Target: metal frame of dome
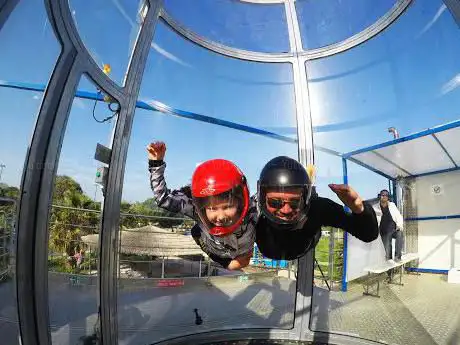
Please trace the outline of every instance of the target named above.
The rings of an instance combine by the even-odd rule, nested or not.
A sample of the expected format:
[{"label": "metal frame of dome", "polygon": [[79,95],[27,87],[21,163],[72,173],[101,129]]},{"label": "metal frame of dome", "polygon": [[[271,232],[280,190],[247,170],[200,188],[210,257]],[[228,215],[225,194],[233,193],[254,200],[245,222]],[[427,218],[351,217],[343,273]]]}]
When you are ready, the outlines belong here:
[{"label": "metal frame of dome", "polygon": [[[292,62],[296,56],[300,56],[307,60],[317,59],[337,54],[350,49],[365,42],[378,34],[384,30],[390,25],[406,10],[413,0],[397,0],[393,7],[373,24],[363,30],[344,40],[322,47],[308,50],[304,50],[302,45],[297,44],[302,42],[297,17],[295,5],[295,0],[240,0],[238,1],[260,4],[260,5],[277,3],[285,5],[291,51],[286,53],[266,53],[241,49],[225,45],[208,39],[196,33],[176,20],[163,8],[160,14],[162,18],[172,29],[185,38],[200,46],[225,56],[251,61],[276,63],[285,62]],[[293,42],[298,43],[293,46]]]},{"label": "metal frame of dome", "polygon": [[[120,87],[104,74],[96,64],[81,40],[75,27],[67,0],[46,0],[45,4],[50,23],[61,46],[61,52],[44,94],[27,154],[21,184],[21,197],[18,203],[16,277],[18,315],[22,345],[51,344],[48,296],[47,261],[48,220],[52,189],[65,128],[78,84],[83,75],[88,75],[96,85],[120,104],[120,113],[116,120],[111,146],[111,161],[103,210],[100,237],[100,265],[106,269],[99,271],[99,300],[101,336],[104,344],[118,344],[116,265],[118,230],[122,183],[136,101],[157,21],[170,19],[161,11],[163,0],[145,0],[149,7],[136,41],[128,67],[124,85]],[[275,339],[298,340],[352,344],[375,344],[376,342],[342,334],[312,331],[309,326],[312,301],[312,277],[313,257],[310,253],[299,260],[294,324],[291,330],[271,329],[226,329],[189,335],[163,342],[168,344],[198,342],[204,343],[212,341],[236,339]],[[307,51],[303,51],[298,23],[296,17],[294,0],[285,0],[287,14],[291,51],[283,62],[291,62],[293,67],[298,128],[299,161],[304,164],[313,161],[313,143],[306,74],[304,62],[314,57]],[[408,6],[411,0],[398,0],[399,12],[395,10],[380,22],[342,42],[319,49],[315,58],[336,54],[364,42],[383,30]],[[203,40],[203,47],[225,55],[241,59],[264,62],[273,62],[270,54],[245,52]],[[0,0],[0,30],[12,11],[19,0]],[[456,21],[460,23],[460,0],[444,0]],[[187,31],[190,39],[196,37]]]}]

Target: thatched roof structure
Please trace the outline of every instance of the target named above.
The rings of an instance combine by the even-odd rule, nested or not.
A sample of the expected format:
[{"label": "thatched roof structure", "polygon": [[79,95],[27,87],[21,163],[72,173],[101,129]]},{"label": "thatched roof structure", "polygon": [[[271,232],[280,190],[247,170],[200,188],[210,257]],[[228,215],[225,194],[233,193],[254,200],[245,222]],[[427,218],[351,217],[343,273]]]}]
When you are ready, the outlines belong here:
[{"label": "thatched roof structure", "polygon": [[[172,232],[152,225],[133,229],[126,229],[121,231],[121,246],[120,251],[125,254],[146,255],[164,257],[180,256],[205,255],[190,235],[186,235]],[[96,249],[98,245],[98,234],[82,236],[82,241],[89,246]]]}]

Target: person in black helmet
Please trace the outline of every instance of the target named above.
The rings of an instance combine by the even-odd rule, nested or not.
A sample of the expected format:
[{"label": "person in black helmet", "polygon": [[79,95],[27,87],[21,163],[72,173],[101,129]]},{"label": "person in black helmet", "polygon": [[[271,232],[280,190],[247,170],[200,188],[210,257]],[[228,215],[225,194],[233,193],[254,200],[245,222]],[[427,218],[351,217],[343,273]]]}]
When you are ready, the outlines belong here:
[{"label": "person in black helmet", "polygon": [[370,242],[378,238],[378,227],[375,213],[371,205],[363,201],[355,191],[348,185],[329,184],[330,188],[351,211],[351,213],[347,213],[342,206],[329,199],[320,197],[315,192],[306,169],[294,159],[284,156],[280,156],[273,159],[266,164],[261,173],[258,183],[258,206],[260,214],[256,229],[256,243],[261,253],[266,257],[278,260],[292,260],[300,257],[315,247],[321,236],[321,226],[330,226],[343,229],[364,242]]}]

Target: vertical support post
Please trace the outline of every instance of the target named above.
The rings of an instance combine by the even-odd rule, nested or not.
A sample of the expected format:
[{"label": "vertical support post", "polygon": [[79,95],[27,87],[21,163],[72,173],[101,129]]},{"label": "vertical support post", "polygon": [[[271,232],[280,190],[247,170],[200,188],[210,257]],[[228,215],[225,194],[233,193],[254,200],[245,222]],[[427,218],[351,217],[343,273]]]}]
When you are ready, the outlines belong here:
[{"label": "vertical support post", "polygon": [[199,278],[201,278],[201,265],[202,261],[200,256],[199,265]]},{"label": "vertical support post", "polygon": [[[347,243],[347,239],[348,235],[346,231],[343,231],[343,262],[342,283],[342,290],[343,292],[347,291],[347,250],[348,252]],[[346,158],[342,158],[343,176],[343,180],[344,184],[348,184],[348,173],[347,162]]]},{"label": "vertical support post", "polygon": [[162,269],[161,278],[164,278],[165,276],[165,258],[163,255],[162,260]]},{"label": "vertical support post", "polygon": [[401,201],[398,194],[398,185],[396,180],[392,180],[392,188],[391,192],[393,195],[393,202],[398,206],[399,206]]},{"label": "vertical support post", "polygon": [[460,1],[458,0],[444,0],[444,2],[446,6],[449,10],[454,18],[456,22],[459,26],[460,28]]},{"label": "vertical support post", "polygon": [[330,234],[329,249],[329,265],[328,272],[330,283],[330,288],[332,291],[334,280],[334,269],[335,249],[335,233],[336,229],[335,228],[331,228]]},{"label": "vertical support post", "polygon": [[[307,73],[304,57],[299,54],[303,51],[303,47],[295,1],[293,0],[284,0],[286,19],[289,37],[290,49],[293,54],[292,65],[297,124],[298,156],[299,162],[305,167],[314,164],[314,153],[311,111],[308,88]],[[304,340],[308,337],[310,317],[305,311],[312,302],[312,291],[314,268],[314,251],[309,251],[306,255],[298,259],[297,278],[297,293],[295,317],[293,337]]]},{"label": "vertical support post", "polygon": [[19,0],[0,0],[0,31],[7,20],[9,16],[12,12],[17,4],[18,4]]},{"label": "vertical support post", "polygon": [[210,277],[211,263],[209,256],[208,258],[208,265],[207,276]]}]

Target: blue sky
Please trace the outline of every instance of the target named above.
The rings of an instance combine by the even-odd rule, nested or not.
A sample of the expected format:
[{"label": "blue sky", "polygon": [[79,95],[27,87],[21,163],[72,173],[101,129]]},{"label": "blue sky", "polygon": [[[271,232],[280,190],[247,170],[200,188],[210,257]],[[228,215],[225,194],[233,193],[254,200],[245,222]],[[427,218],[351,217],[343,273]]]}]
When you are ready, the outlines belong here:
[{"label": "blue sky", "polygon": [[[315,144],[345,152],[389,140],[388,127],[395,126],[405,135],[460,118],[460,32],[450,14],[440,0],[417,1],[386,31],[365,44],[342,54],[306,63],[315,135]],[[295,109],[291,67],[287,64],[263,64],[229,59],[207,51],[180,38],[161,23],[157,27],[138,98],[147,102],[156,100],[176,108],[271,130],[284,135],[295,136]],[[123,193],[123,200],[141,201],[150,196],[145,147],[151,140],[164,140],[167,144],[167,182],[174,188],[188,182],[197,163],[207,159],[220,157],[232,160],[247,174],[253,193],[260,170],[270,158],[279,155],[297,156],[296,145],[212,125],[137,109],[128,154]],[[238,4],[232,1],[203,0],[198,6],[187,6],[190,2],[171,0],[165,3],[171,14],[203,36],[244,49],[272,52],[282,52],[289,48],[283,7],[277,5],[265,6]],[[47,21],[42,0],[23,0],[0,33],[0,80],[40,83],[47,83],[59,53],[59,46]],[[111,77],[121,85],[139,27],[137,20],[138,2],[125,0],[93,1],[71,0],[70,5],[80,35],[98,64],[109,63],[112,67]],[[326,8],[324,2],[296,1],[305,48],[313,48],[338,41],[360,31],[390,8],[394,1],[329,2]],[[94,176],[97,165],[93,158],[96,142],[107,144],[112,124],[98,124],[91,118],[92,101],[75,99],[66,131],[58,171],[73,176],[92,198],[95,192]],[[2,131],[0,138],[0,162],[7,165],[1,181],[14,185],[19,185],[25,155],[42,95],[38,93],[0,88]],[[331,197],[326,183],[342,181],[342,164],[339,158],[316,152],[319,193]],[[352,163],[349,169],[351,184],[366,198],[375,196],[376,192],[387,185],[386,180]],[[95,87],[83,76],[78,89],[95,91]],[[101,119],[108,115],[105,104],[98,104],[95,115]]]}]

